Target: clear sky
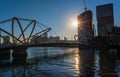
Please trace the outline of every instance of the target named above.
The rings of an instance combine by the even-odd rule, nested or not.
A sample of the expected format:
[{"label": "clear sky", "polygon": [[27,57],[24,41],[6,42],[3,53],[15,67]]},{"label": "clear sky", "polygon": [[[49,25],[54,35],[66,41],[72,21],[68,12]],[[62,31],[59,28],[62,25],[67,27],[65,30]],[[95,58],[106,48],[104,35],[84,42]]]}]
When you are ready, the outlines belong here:
[{"label": "clear sky", "polygon": [[[14,17],[14,16],[17,17],[31,19],[35,19],[40,22],[54,29],[54,30],[57,34],[57,35],[61,36],[65,36],[69,38],[70,39],[77,33],[77,29],[76,28],[72,26],[72,22],[77,19],[77,16],[84,11],[84,7],[83,0],[0,0],[0,21]],[[96,7],[97,5],[101,5],[109,3],[113,3],[114,5],[114,12],[115,18],[114,16],[115,21],[115,25],[120,25],[120,0],[86,0],[87,8],[93,11],[94,19],[94,23],[96,27]]]}]

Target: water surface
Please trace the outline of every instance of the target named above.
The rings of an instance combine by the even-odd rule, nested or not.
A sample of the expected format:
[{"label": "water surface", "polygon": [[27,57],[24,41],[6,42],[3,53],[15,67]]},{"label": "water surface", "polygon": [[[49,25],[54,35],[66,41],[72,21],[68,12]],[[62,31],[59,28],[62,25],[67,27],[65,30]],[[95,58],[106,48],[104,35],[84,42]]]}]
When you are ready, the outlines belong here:
[{"label": "water surface", "polygon": [[[9,60],[6,61],[10,61],[10,65],[6,65],[6,66],[0,68],[0,77],[120,77],[120,58],[118,54],[113,50],[104,50],[88,49],[70,48],[49,47],[48,47],[37,47],[35,48],[31,48],[27,49],[27,56],[26,61],[24,64],[12,65],[12,59],[13,61],[12,55]],[[106,52],[108,53],[103,53]]]}]

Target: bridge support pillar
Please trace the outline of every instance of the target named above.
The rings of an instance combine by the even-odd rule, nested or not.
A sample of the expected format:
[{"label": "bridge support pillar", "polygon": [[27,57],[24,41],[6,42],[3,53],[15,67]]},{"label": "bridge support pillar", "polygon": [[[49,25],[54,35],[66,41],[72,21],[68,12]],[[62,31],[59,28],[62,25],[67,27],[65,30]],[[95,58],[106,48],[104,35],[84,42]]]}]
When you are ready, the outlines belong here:
[{"label": "bridge support pillar", "polygon": [[4,49],[0,50],[0,59],[6,59],[4,60],[9,59],[10,59],[10,49]]},{"label": "bridge support pillar", "polygon": [[120,48],[118,48],[117,54],[120,55]]},{"label": "bridge support pillar", "polygon": [[28,48],[24,47],[19,47],[21,48],[17,48],[13,49],[12,58],[13,56],[13,64],[16,65],[20,65],[18,64],[22,65],[25,65],[26,63],[27,54],[26,49]]}]

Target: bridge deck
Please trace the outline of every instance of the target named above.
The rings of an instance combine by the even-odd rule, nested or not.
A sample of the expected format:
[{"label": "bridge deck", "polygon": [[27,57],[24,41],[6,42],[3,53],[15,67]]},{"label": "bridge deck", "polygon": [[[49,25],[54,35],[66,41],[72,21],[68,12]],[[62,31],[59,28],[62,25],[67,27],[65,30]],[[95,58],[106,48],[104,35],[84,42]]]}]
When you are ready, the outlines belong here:
[{"label": "bridge deck", "polygon": [[71,47],[69,48],[73,47],[71,48],[75,47],[79,47],[79,44],[73,43],[42,43],[40,44],[33,44],[19,45],[14,45],[4,46],[0,46],[0,49],[12,49],[26,47],[26,48],[33,47]]},{"label": "bridge deck", "polygon": [[[82,48],[91,48],[91,47],[92,46],[85,46],[80,44],[74,43],[42,43],[40,44],[33,44],[19,45],[14,45],[4,46],[0,46],[0,50],[9,49],[23,48],[36,47],[62,47],[75,48],[79,48],[77,47]],[[92,47],[92,48],[120,48],[120,45],[116,45],[112,46],[100,47]]]}]

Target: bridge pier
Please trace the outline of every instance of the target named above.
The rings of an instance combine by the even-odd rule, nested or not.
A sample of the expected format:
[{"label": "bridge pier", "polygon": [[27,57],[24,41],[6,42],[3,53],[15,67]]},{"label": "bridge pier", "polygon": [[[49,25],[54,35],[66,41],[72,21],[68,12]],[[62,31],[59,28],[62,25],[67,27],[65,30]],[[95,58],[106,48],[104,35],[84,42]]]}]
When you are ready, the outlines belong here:
[{"label": "bridge pier", "polygon": [[18,64],[22,65],[25,65],[26,63],[27,54],[26,49],[28,48],[24,47],[21,47],[13,49],[12,58],[13,56],[13,63],[12,61],[13,65],[20,65]]},{"label": "bridge pier", "polygon": [[117,52],[118,55],[120,55],[120,47]]},{"label": "bridge pier", "polygon": [[1,49],[0,52],[0,60],[6,60],[10,59],[10,49]]}]

